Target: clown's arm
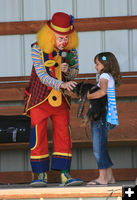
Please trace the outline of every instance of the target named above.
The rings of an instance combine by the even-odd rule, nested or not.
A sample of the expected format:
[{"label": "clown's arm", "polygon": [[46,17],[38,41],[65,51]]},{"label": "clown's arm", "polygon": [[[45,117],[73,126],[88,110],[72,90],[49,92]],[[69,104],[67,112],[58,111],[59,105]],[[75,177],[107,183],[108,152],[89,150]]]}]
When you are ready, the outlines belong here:
[{"label": "clown's arm", "polygon": [[48,75],[45,70],[42,59],[42,52],[40,48],[39,48],[37,44],[34,44],[32,48],[32,58],[33,64],[35,68],[37,75],[42,83],[58,91],[61,91],[61,87],[62,88],[69,90],[69,91],[73,89],[74,86],[75,88],[75,82],[71,81],[65,83],[62,81],[56,79]]}]

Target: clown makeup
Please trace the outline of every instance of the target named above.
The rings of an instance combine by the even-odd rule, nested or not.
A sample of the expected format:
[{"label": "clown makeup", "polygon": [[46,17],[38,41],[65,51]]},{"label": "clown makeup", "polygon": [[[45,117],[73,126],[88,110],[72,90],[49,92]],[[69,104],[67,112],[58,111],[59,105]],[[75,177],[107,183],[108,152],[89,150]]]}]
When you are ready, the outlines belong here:
[{"label": "clown makeup", "polygon": [[62,50],[67,46],[68,42],[68,35],[63,35],[55,33],[55,46],[60,50]]}]

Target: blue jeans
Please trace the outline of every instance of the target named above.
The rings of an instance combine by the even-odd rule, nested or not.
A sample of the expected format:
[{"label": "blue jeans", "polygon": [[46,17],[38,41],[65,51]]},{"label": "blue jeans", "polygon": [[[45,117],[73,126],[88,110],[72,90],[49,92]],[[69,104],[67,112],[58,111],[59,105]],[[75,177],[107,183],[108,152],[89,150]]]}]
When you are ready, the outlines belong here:
[{"label": "blue jeans", "polygon": [[113,164],[110,157],[108,153],[107,147],[108,135],[108,128],[109,130],[108,123],[106,121],[100,120],[98,121],[91,121],[90,124],[90,131],[92,139],[93,145],[93,152],[96,159],[97,165],[98,165],[98,169],[105,169],[111,167]]}]

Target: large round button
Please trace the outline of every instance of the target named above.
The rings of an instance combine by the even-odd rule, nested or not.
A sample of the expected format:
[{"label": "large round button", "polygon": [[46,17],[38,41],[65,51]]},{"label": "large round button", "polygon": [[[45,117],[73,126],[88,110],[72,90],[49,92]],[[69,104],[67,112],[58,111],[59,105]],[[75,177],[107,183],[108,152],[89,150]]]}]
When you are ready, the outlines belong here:
[{"label": "large round button", "polygon": [[55,101],[58,99],[56,98],[58,97],[54,96],[51,98]]}]

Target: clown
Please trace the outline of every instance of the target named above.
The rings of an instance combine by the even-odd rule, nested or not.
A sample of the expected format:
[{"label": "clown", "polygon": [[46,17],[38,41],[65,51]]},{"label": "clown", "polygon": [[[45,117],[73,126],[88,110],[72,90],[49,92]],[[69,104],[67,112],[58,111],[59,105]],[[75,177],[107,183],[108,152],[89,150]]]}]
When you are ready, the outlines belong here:
[{"label": "clown", "polygon": [[63,12],[58,12],[53,15],[51,20],[48,21],[37,34],[37,42],[32,45],[32,57],[33,65],[31,74],[29,84],[25,91],[25,113],[31,117],[30,145],[31,153],[30,157],[31,163],[32,171],[38,175],[38,179],[32,181],[31,186],[47,186],[47,171],[49,171],[50,158],[48,151],[47,128],[47,121],[50,116],[53,128],[53,148],[51,169],[61,171],[60,179],[60,183],[65,186],[72,185],[79,185],[83,183],[83,180],[72,178],[69,173],[71,165],[72,153],[72,148],[70,132],[69,112],[70,104],[70,97],[64,94],[64,90],[71,91],[77,84],[74,79],[77,75],[79,70],[78,63],[78,57],[76,49],[78,45],[78,37],[73,25],[73,17]]}]

